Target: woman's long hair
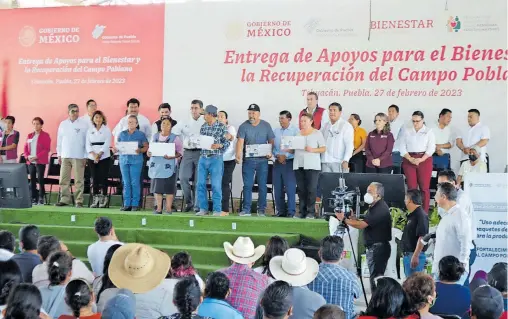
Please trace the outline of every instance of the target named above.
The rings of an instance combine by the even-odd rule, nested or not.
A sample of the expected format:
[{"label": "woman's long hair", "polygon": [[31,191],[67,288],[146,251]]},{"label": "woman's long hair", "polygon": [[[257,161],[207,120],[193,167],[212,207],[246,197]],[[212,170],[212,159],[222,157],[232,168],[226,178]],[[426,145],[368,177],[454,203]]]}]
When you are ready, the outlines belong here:
[{"label": "woman's long hair", "polygon": [[66,295],[65,300],[67,304],[71,309],[75,317],[78,318],[80,317],[81,309],[85,307],[89,306],[92,300],[92,290],[88,283],[81,279],[77,279],[70,281],[66,287],[65,292]]},{"label": "woman's long hair", "polygon": [[27,284],[23,283],[18,285],[12,292],[9,297],[7,302],[7,306],[5,312],[5,319],[39,319],[41,306],[42,306],[42,297],[40,292],[38,288],[31,284]]},{"label": "woman's long hair", "polygon": [[281,256],[289,249],[289,245],[287,241],[283,238],[279,236],[272,236],[269,240],[266,246],[265,252],[262,258],[261,266],[263,267],[262,274],[265,274],[270,277],[273,278],[269,268],[269,264],[272,258],[277,256]]},{"label": "woman's long hair", "polygon": [[19,284],[23,282],[21,270],[20,269],[16,262],[12,260],[0,262],[0,305],[6,305],[9,295]]},{"label": "woman's long hair", "polygon": [[109,273],[108,269],[113,255],[116,250],[122,246],[123,245],[117,244],[115,244],[110,247],[107,251],[105,257],[103,267],[103,275],[101,279],[101,286],[97,294],[96,299],[97,303],[99,302],[100,296],[104,290],[111,288],[116,288],[116,287],[111,281],[109,277]]},{"label": "woman's long hair", "polygon": [[190,255],[186,252],[180,252],[176,254],[171,258],[171,266],[168,278],[183,278],[188,277],[195,276],[197,272],[196,271],[192,263],[192,259]]},{"label": "woman's long hair", "polygon": [[176,307],[181,315],[181,319],[192,319],[192,314],[198,307],[201,301],[201,291],[199,285],[197,281],[194,277],[188,277],[180,280],[176,285],[174,289],[173,302]]},{"label": "woman's long hair", "polygon": [[[391,130],[390,126],[390,122],[388,116],[384,113],[380,112],[375,115],[374,124],[375,122],[376,117],[379,117],[383,119],[386,123],[382,130],[384,134],[388,134]],[[376,130],[377,132],[377,127]]]},{"label": "woman's long hair", "polygon": [[59,251],[50,255],[48,261],[48,277],[50,282],[50,286],[55,286],[60,285],[65,282],[69,274],[72,270],[72,258],[67,252]]},{"label": "woman's long hair", "polygon": [[360,315],[365,316],[373,316],[384,319],[389,318],[404,318],[411,314],[417,313],[410,307],[408,297],[400,284],[395,279],[387,277],[382,277],[377,280],[377,287],[373,294],[365,312]]}]

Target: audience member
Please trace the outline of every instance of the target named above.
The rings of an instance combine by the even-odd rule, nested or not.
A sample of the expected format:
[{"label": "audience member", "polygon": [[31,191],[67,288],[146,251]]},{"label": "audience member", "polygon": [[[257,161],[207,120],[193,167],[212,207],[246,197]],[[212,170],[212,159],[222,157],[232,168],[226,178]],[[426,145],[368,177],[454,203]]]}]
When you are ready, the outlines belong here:
[{"label": "audience member", "polygon": [[408,298],[402,287],[395,279],[387,277],[379,277],[376,284],[377,288],[373,293],[365,311],[361,313],[358,319],[391,318],[401,318],[416,319],[420,317],[416,314],[414,314],[409,304]]},{"label": "audience member", "polygon": [[136,304],[136,300],[134,294],[129,290],[125,289],[121,289],[107,302],[102,314],[102,319],[135,319]]},{"label": "audience member", "polygon": [[504,303],[504,310],[508,312],[508,296],[507,281],[508,283],[507,274],[507,268],[508,264],[505,262],[499,262],[494,264],[493,268],[489,271],[488,276],[488,284],[496,289],[502,294]]},{"label": "audience member", "polygon": [[263,319],[288,319],[293,313],[292,287],[287,282],[281,281],[276,281],[268,286],[263,294],[260,304],[263,311]]},{"label": "audience member", "polygon": [[439,280],[436,284],[436,292],[440,298],[436,299],[435,304],[431,307],[430,312],[434,314],[453,315],[457,315],[463,318],[468,318],[469,316],[468,312],[471,302],[471,295],[469,289],[458,282],[465,271],[464,265],[454,256],[444,256],[439,262]]},{"label": "audience member", "polygon": [[276,280],[280,280],[286,282],[292,286],[293,314],[289,317],[292,319],[310,319],[319,307],[326,304],[325,298],[317,293],[308,289],[307,285],[313,281],[318,274],[319,266],[316,260],[306,256],[302,250],[295,248],[290,248],[285,252],[283,256],[277,256],[272,258],[270,262],[270,271],[272,275]]},{"label": "audience member", "polygon": [[224,242],[224,249],[227,256],[232,262],[232,266],[221,271],[227,276],[230,281],[231,292],[227,299],[232,306],[241,312],[246,319],[252,319],[255,317],[257,304],[262,293],[269,284],[269,280],[267,276],[255,272],[252,267],[256,261],[262,256],[265,251],[265,246],[261,245],[255,248],[252,240],[248,237],[238,237],[233,246],[228,242]]},{"label": "audience member", "polygon": [[283,238],[279,236],[272,236],[267,243],[266,248],[261,261],[261,265],[253,270],[257,272],[268,276],[271,284],[275,280],[270,271],[269,265],[272,258],[276,256],[283,256],[287,249],[289,249],[289,245],[287,241]]},{"label": "audience member", "polygon": [[[132,243],[126,244],[117,249],[113,255],[109,266],[108,273],[112,283],[120,289],[129,289],[135,294],[136,300],[136,319],[151,319],[169,315],[172,308],[171,292],[164,285],[164,280],[169,271],[171,261],[169,256],[163,252],[143,244]],[[108,289],[104,291],[100,298],[106,302],[117,294],[117,290]]]},{"label": "audience member", "polygon": [[40,234],[38,227],[34,225],[28,225],[21,228],[19,232],[19,244],[21,253],[15,255],[10,258],[17,263],[21,270],[23,277],[23,281],[27,283],[32,283],[32,272],[34,268],[38,265],[42,263],[41,259],[37,252],[37,244]]},{"label": "audience member", "polygon": [[429,275],[422,272],[415,272],[407,278],[403,284],[403,288],[407,295],[410,305],[419,312],[421,319],[440,319],[440,317],[432,314],[428,310],[436,303],[437,295],[433,278]]},{"label": "audience member", "polygon": [[180,252],[176,254],[171,258],[170,278],[180,279],[187,277],[194,277],[198,282],[202,291],[205,287],[205,284],[195,269],[192,263],[192,259],[190,255],[186,252]]},{"label": "audience member", "polygon": [[[48,257],[54,253],[61,251],[70,254],[64,243],[60,241],[54,236],[41,236],[38,241],[37,251],[43,262],[35,267],[32,272],[32,282],[38,287],[44,287],[48,286],[50,281],[48,277]],[[72,257],[72,274],[71,279],[76,279],[80,278],[87,281],[91,285],[95,278],[92,273],[82,261]]]},{"label": "audience member", "polygon": [[71,308],[73,315],[61,315],[58,319],[72,319],[76,318],[83,319],[101,319],[101,314],[93,312],[93,308],[95,301],[94,295],[92,289],[87,282],[79,279],[75,279],[68,283],[65,289],[65,300],[68,306]]},{"label": "audience member", "polygon": [[1,230],[0,233],[0,261],[5,261],[11,259],[14,255],[16,240],[14,235],[10,232],[6,230]]},{"label": "audience member", "polygon": [[116,250],[123,245],[117,244],[112,246],[107,250],[106,255],[104,261],[103,268],[104,270],[103,275],[96,278],[93,283],[93,290],[96,297],[97,309],[98,312],[102,312],[106,304],[107,298],[101,299],[101,294],[108,289],[110,293],[117,292],[117,288],[111,281],[109,275],[109,266],[113,255]]},{"label": "audience member", "polygon": [[231,292],[229,280],[225,274],[220,272],[211,272],[206,279],[206,286],[204,292],[204,296],[205,298],[198,309],[198,315],[205,317],[210,317],[216,319],[244,319],[243,315],[229,304],[226,300],[228,296]]},{"label": "audience member", "polygon": [[41,310],[42,302],[41,294],[37,288],[30,284],[20,284],[13,290],[8,299],[6,308],[2,312],[5,319],[17,319],[21,318],[26,319],[53,319]]},{"label": "audience member", "polygon": [[98,217],[96,220],[94,225],[95,231],[99,238],[97,242],[94,243],[89,246],[87,252],[87,256],[95,276],[101,276],[103,272],[104,259],[108,250],[111,246],[119,244],[122,245],[123,243],[119,242],[111,219],[107,217]]},{"label": "audience member", "polygon": [[[49,162],[49,153],[51,149],[51,138],[49,134],[42,130],[44,122],[41,117],[35,117],[32,121],[34,131],[28,134],[24,149],[24,155],[27,161],[29,174],[30,174],[30,180],[32,200],[33,205],[38,204],[43,205],[45,202],[45,174],[46,166]],[[37,182],[39,185],[39,189],[37,189]]]},{"label": "audience member", "polygon": [[365,146],[367,139],[367,133],[365,129],[360,126],[362,121],[359,115],[352,113],[349,118],[348,121],[352,126],[354,130],[354,149],[350,160],[350,164],[352,164],[352,171],[356,173],[363,173],[365,169],[365,161],[364,154]]},{"label": "audience member", "polygon": [[11,260],[6,261],[0,261],[0,318],[1,316],[1,312],[6,308],[7,302],[9,295],[19,284],[23,282],[21,271],[16,263]]},{"label": "audience member", "polygon": [[327,303],[338,305],[344,310],[347,319],[351,319],[355,317],[354,303],[354,299],[361,296],[360,287],[357,276],[339,264],[344,248],[344,243],[342,238],[337,236],[327,236],[321,242],[319,253],[322,262],[319,266],[319,271],[316,278],[308,285],[309,289],[323,296]]},{"label": "audience member", "polygon": [[48,313],[51,318],[58,318],[62,315],[72,315],[73,313],[72,309],[65,303],[65,289],[68,282],[70,281],[72,273],[72,259],[70,255],[62,251],[54,252],[49,258],[48,263],[49,286],[39,287],[42,297],[42,306]]},{"label": "audience member", "polygon": [[158,319],[211,319],[211,318],[198,315],[196,312],[199,306],[202,301],[201,291],[198,282],[192,277],[188,277],[183,279],[176,284],[174,294],[173,301],[179,313],[175,313],[169,316],[162,316]]},{"label": "audience member", "polygon": [[481,270],[480,270],[475,273],[475,274],[469,285],[471,296],[475,289],[481,286],[486,285],[488,284],[488,280],[487,278],[488,276],[486,272]]},{"label": "audience member", "polygon": [[500,292],[496,289],[492,287],[488,286],[482,286],[475,290],[472,296],[471,304],[471,308],[470,319],[496,319],[500,318],[503,313],[504,309],[503,302],[503,298]]},{"label": "audience member", "polygon": [[336,305],[328,304],[320,307],[315,313],[313,319],[345,319],[346,317],[344,311],[339,307]]}]

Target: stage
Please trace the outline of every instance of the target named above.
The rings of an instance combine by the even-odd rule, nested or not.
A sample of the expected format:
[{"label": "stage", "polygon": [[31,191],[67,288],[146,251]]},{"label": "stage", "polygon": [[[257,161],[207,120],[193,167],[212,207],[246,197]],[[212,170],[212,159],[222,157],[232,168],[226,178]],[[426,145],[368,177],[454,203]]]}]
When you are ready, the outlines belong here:
[{"label": "stage", "polygon": [[260,217],[239,217],[235,215],[224,217],[215,217],[211,216],[199,217],[189,213],[175,213],[171,215],[154,215],[150,211],[134,212],[120,212],[118,208],[100,209],[46,206],[37,206],[27,209],[3,209],[0,213],[0,229],[12,231],[18,238],[18,231],[25,224],[36,224],[40,229],[42,235],[54,235],[66,243],[71,253],[76,257],[87,262],[87,247],[98,239],[93,227],[95,219],[100,216],[106,216],[112,218],[119,241],[144,243],[165,251],[171,256],[180,251],[186,251],[191,254],[194,265],[202,276],[212,271],[229,266],[229,261],[223,250],[223,242],[228,241],[233,243],[238,236],[247,236],[251,237],[255,245],[265,244],[271,236],[278,235],[287,239],[291,246],[298,245],[303,236],[318,240],[329,234],[328,223],[324,220],[319,219],[313,220],[288,218]]}]

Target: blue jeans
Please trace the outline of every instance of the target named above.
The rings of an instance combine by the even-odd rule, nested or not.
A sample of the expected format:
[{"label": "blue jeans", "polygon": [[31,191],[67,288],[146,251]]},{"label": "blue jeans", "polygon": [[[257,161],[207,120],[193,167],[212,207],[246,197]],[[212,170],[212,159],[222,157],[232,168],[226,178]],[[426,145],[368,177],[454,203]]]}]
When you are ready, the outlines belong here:
[{"label": "blue jeans", "polygon": [[123,199],[125,207],[135,207],[139,206],[140,202],[141,190],[141,176],[143,163],[128,164],[124,164],[120,163],[120,168],[122,177],[123,191]]},{"label": "blue jeans", "polygon": [[450,169],[450,155],[448,154],[444,154],[441,156],[437,155],[433,155],[433,168],[436,169],[440,169],[444,170],[446,169]]},{"label": "blue jeans", "polygon": [[212,192],[213,212],[222,212],[222,177],[224,168],[223,159],[221,155],[208,157],[201,156],[198,163],[197,199],[198,197],[200,211],[208,211],[207,182],[208,174],[210,177]]},{"label": "blue jeans", "polygon": [[419,259],[418,264],[415,268],[411,268],[411,259],[413,255],[412,253],[405,254],[403,255],[403,259],[404,271],[406,278],[410,276],[412,274],[416,272],[420,272],[424,271],[424,270],[426,259],[425,253],[421,252],[418,258]]},{"label": "blue jeans", "polygon": [[[293,159],[289,159],[291,160],[286,160],[286,164],[282,164],[276,161],[273,166],[273,183],[275,195],[275,202],[278,213],[283,214],[287,214],[290,216],[294,216],[296,211],[296,182],[295,173],[293,169]],[[286,193],[288,198],[286,207],[286,202],[285,197]]]},{"label": "blue jeans", "polygon": [[254,179],[256,179],[256,183],[258,187],[258,199],[257,208],[258,212],[265,212],[266,206],[267,188],[268,166],[268,160],[264,158],[250,158],[244,160],[242,167],[243,189],[243,203],[242,212],[251,213],[252,195],[252,189],[254,185]]}]

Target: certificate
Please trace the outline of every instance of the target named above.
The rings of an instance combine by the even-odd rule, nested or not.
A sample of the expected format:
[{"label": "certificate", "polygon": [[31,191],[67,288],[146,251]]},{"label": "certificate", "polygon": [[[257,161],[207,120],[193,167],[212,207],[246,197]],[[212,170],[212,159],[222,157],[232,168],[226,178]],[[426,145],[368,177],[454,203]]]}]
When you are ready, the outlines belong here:
[{"label": "certificate", "polygon": [[305,149],[305,137],[303,136],[282,136],[280,149],[283,150],[287,149],[296,150],[301,150]]},{"label": "certificate", "polygon": [[268,155],[271,155],[272,149],[272,145],[270,144],[254,144],[250,145],[246,145],[246,148],[245,157],[264,157]]},{"label": "certificate", "polygon": [[166,155],[171,157],[175,156],[175,143],[165,143],[151,142],[149,146],[149,152],[150,152],[152,156],[160,156],[162,157]]},{"label": "certificate", "polygon": [[214,143],[214,137],[210,136],[200,135],[199,138],[199,148],[202,149],[209,150],[213,149],[211,147]]},{"label": "certificate", "polygon": [[121,155],[137,155],[136,151],[138,148],[138,142],[118,142],[117,144],[116,142],[116,147]]}]

